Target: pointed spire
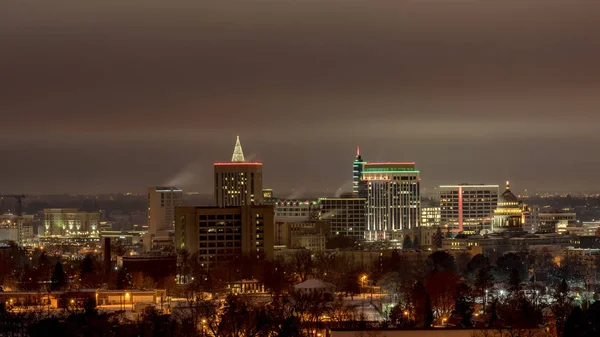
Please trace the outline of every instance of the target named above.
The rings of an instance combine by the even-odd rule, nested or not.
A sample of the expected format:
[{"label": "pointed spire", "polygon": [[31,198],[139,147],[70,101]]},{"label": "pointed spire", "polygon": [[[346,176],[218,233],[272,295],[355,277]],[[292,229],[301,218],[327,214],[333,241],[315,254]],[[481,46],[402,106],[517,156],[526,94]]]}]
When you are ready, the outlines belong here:
[{"label": "pointed spire", "polygon": [[510,190],[510,185],[509,181],[506,181],[506,190]]},{"label": "pointed spire", "polygon": [[359,145],[357,145],[356,156],[359,157],[360,157],[360,149]]},{"label": "pointed spire", "polygon": [[245,162],[245,161],[241,145],[239,137],[239,135],[238,134],[236,141],[235,148],[234,146],[234,151],[232,157],[232,162]]}]

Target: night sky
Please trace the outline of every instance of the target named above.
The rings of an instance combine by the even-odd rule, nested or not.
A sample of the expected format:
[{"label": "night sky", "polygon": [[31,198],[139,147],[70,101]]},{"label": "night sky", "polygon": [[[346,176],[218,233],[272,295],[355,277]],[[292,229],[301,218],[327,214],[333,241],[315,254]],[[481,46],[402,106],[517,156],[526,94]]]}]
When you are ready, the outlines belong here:
[{"label": "night sky", "polygon": [[509,178],[515,190],[599,191],[600,91],[600,2],[587,0],[554,1],[550,0],[437,0],[327,0],[229,1],[179,0],[5,0],[0,3],[0,192],[57,193],[140,192],[150,185],[174,183],[187,190],[212,193],[212,161],[230,161],[236,134],[240,135],[246,158],[263,161],[265,187],[272,187],[283,196],[349,188],[356,145],[360,144],[365,161],[416,161],[425,187],[462,182],[503,184]]}]

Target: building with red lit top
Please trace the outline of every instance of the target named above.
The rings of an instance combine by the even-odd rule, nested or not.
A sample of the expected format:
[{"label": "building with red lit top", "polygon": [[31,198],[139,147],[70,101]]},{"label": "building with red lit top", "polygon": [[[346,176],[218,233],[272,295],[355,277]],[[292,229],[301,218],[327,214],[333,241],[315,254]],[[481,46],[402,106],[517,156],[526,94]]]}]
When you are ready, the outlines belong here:
[{"label": "building with red lit top", "polygon": [[231,162],[224,162],[214,163],[214,194],[215,204],[219,207],[258,205],[262,204],[263,195],[262,176],[262,163],[245,161],[240,141],[238,136],[236,142]]}]

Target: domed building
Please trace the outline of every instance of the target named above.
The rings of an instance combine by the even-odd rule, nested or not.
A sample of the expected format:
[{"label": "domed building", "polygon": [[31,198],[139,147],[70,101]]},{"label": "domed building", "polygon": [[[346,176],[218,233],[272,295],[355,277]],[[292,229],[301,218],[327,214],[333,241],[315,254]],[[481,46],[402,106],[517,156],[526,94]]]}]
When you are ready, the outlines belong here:
[{"label": "domed building", "polygon": [[497,207],[494,213],[492,225],[492,232],[499,233],[508,231],[513,232],[521,232],[523,223],[523,211],[521,203],[511,191],[509,182],[507,182],[506,189],[499,198]]}]

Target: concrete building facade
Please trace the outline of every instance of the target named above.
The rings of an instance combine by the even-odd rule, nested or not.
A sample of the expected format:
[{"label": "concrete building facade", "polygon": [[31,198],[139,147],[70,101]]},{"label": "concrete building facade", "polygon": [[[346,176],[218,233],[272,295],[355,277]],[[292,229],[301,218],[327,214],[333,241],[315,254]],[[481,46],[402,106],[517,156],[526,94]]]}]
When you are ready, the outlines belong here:
[{"label": "concrete building facade", "polygon": [[386,240],[391,239],[393,232],[414,228],[419,226],[421,215],[420,172],[416,170],[414,162],[406,163],[364,163],[360,185],[360,197],[366,198],[366,224],[365,239],[369,241]]},{"label": "concrete building facade", "polygon": [[451,230],[460,232],[464,231],[473,232],[482,227],[489,229],[493,216],[498,204],[499,185],[470,184],[460,184],[458,185],[443,185],[439,187],[440,199],[440,222],[442,226]]},{"label": "concrete building facade", "polygon": [[187,206],[177,207],[175,211],[177,220],[175,234],[176,248],[186,248],[191,253],[198,252],[202,263],[208,267],[219,262],[234,260],[243,256],[254,256],[258,258],[272,258],[274,241],[274,211],[272,205],[256,205],[254,206],[224,207],[207,207]]},{"label": "concrete building facade", "polygon": [[174,229],[175,221],[175,208],[182,205],[183,191],[175,187],[162,187],[152,187],[148,188],[148,225],[149,233],[153,236],[161,235],[160,233],[165,231]]},{"label": "concrete building facade", "polygon": [[57,208],[53,209],[44,209],[44,235],[47,237],[98,237],[99,233],[98,229],[99,225],[100,214],[96,212],[86,212],[71,208]]},{"label": "concrete building facade", "polygon": [[366,217],[365,213],[366,205],[366,198],[349,198],[338,197],[334,198],[321,198],[318,200],[320,219],[330,223],[331,230],[331,234],[350,237],[362,240],[365,238],[366,224]]}]

